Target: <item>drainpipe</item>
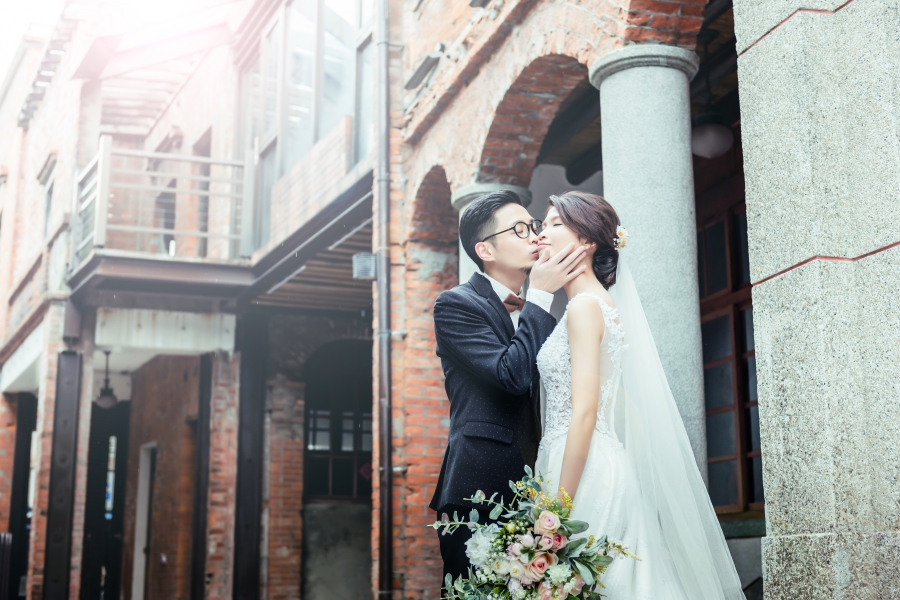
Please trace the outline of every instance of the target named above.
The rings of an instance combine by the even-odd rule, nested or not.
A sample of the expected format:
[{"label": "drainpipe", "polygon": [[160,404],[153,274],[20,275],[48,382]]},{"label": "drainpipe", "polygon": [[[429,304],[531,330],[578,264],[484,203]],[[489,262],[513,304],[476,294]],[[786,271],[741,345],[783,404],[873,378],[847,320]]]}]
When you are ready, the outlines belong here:
[{"label": "drainpipe", "polygon": [[391,599],[393,578],[392,557],[392,427],[391,374],[390,273],[389,233],[390,229],[390,126],[389,53],[389,0],[377,0],[376,14],[377,68],[377,155],[376,178],[378,209],[377,220],[377,275],[378,305],[379,423],[379,498],[380,502],[378,600]]}]

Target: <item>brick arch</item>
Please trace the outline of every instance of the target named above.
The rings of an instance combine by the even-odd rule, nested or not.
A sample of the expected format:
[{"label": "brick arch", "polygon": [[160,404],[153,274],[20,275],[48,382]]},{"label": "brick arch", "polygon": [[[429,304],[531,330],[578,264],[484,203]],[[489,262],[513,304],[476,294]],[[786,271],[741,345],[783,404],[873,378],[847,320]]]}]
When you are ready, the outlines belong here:
[{"label": "brick arch", "polygon": [[512,184],[527,188],[545,135],[556,114],[560,105],[576,85],[587,77],[588,69],[573,57],[557,54],[551,54],[537,58],[525,67],[508,89],[496,110],[482,150],[476,181]]},{"label": "brick arch", "polygon": [[402,425],[395,430],[395,464],[407,465],[406,475],[399,483],[402,489],[395,488],[395,502],[401,503],[395,514],[394,530],[406,541],[402,546],[395,545],[394,564],[405,564],[405,598],[426,600],[436,598],[442,577],[442,564],[435,531],[424,526],[435,519],[428,507],[437,482],[448,433],[449,402],[445,393],[441,364],[435,353],[433,325],[433,307],[439,293],[458,284],[458,215],[451,205],[451,189],[443,166],[432,166],[423,178],[408,209],[405,249],[406,264],[403,274],[402,327],[405,332],[403,358],[393,363],[395,381],[401,383],[394,388],[394,414],[401,413]]}]

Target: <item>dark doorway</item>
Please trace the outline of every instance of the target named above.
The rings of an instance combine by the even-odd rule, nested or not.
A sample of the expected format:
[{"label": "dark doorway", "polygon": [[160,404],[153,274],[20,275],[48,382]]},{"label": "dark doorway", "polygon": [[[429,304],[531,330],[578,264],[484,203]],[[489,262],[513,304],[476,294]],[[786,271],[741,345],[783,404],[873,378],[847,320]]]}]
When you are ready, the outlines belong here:
[{"label": "dark doorway", "polygon": [[120,597],[123,531],[123,519],[127,465],[130,402],[120,402],[112,408],[105,409],[93,404],[92,408],[85,504],[85,523],[82,565],[81,598],[85,600],[116,600]]},{"label": "dark doorway", "polygon": [[37,400],[33,394],[21,393],[16,396],[16,426],[14,459],[10,503],[9,532],[13,535],[11,554],[8,598],[13,599],[25,596],[32,511],[29,499],[30,464],[32,441],[32,435],[36,428]]},{"label": "dark doorway", "polygon": [[305,364],[306,394],[306,442],[304,468],[304,550],[303,597],[308,600],[363,597],[370,594],[371,558],[372,428],[372,345],[371,341],[349,340],[332,343],[318,350]]}]

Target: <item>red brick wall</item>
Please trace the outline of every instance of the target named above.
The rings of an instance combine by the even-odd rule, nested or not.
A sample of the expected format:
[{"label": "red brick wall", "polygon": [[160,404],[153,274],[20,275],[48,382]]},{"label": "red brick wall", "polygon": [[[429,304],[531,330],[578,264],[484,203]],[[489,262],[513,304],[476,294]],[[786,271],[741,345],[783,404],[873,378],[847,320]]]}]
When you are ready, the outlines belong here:
[{"label": "red brick wall", "polygon": [[[131,597],[138,476],[141,447],[150,442],[157,442],[157,454],[149,544],[150,556],[147,578],[149,598],[187,598],[190,594],[190,575],[195,465],[195,433],[187,417],[195,414],[199,390],[199,361],[198,357],[157,356],[134,373],[132,391],[123,539],[123,595],[126,600]],[[161,554],[166,554],[167,564],[160,563]]]},{"label": "red brick wall", "polygon": [[210,417],[210,473],[208,495],[207,543],[206,571],[209,582],[206,591],[206,598],[210,600],[228,600],[232,599],[235,494],[237,478],[238,408],[240,352],[230,355],[216,353],[213,363],[213,380]]},{"label": "red brick wall", "polygon": [[58,353],[65,349],[62,340],[62,332],[64,308],[62,303],[51,303],[43,319],[44,353],[41,358],[40,372],[46,374],[39,387],[36,432],[40,440],[37,450],[32,457],[32,466],[37,466],[36,489],[30,543],[28,577],[27,600],[36,600],[43,597],[43,582],[47,526],[47,512],[49,505],[49,482],[56,389]]},{"label": "red brick wall", "polygon": [[16,405],[14,401],[14,396],[8,396],[4,394],[0,400],[0,526],[8,530],[10,503],[10,496],[12,489],[12,483],[16,430]]},{"label": "red brick wall", "polygon": [[303,526],[302,514],[303,500],[304,418],[305,384],[302,380],[305,363],[315,351],[330,342],[345,339],[371,340],[372,333],[368,322],[362,319],[319,316],[277,315],[270,320],[269,337],[267,412],[268,465],[264,511],[264,526],[267,538],[264,578],[269,600],[294,600],[300,597],[301,590]]}]

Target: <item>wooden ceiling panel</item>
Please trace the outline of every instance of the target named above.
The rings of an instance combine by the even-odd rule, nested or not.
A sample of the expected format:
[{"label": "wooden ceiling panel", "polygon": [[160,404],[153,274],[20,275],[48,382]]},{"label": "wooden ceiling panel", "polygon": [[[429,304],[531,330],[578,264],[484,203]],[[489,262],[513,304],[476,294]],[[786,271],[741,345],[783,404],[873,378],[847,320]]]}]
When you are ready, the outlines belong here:
[{"label": "wooden ceiling panel", "polygon": [[372,226],[369,224],[361,228],[351,236],[321,251],[303,265],[302,269],[289,280],[281,284],[268,293],[262,294],[252,302],[257,305],[290,308],[351,312],[370,310],[372,303],[372,282],[352,279],[352,255],[361,252],[372,252]]}]

